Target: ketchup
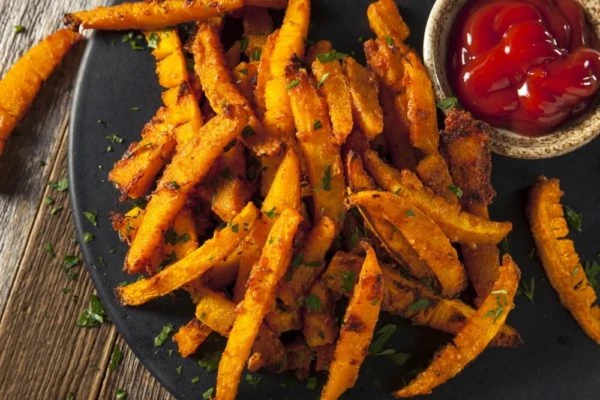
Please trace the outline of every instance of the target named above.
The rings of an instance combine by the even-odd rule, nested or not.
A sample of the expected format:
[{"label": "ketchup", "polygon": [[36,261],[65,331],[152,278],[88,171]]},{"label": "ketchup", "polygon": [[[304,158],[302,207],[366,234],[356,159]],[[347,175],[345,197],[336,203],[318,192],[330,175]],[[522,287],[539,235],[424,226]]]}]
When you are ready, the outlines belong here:
[{"label": "ketchup", "polygon": [[593,101],[600,88],[600,62],[599,41],[586,22],[581,6],[574,0],[471,0],[462,10],[454,25],[448,62],[449,76],[460,102],[476,116],[496,126],[510,129],[520,134],[536,136],[547,133],[563,122],[584,112]]}]

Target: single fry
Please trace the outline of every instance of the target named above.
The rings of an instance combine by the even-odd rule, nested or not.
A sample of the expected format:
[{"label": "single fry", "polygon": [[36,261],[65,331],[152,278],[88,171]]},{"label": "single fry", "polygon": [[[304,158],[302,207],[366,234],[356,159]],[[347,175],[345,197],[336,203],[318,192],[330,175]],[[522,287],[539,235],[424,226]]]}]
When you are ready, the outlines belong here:
[{"label": "single fry", "polygon": [[208,270],[218,265],[230,255],[248,233],[258,216],[258,210],[250,202],[244,209],[232,222],[232,226],[236,225],[240,228],[234,230],[227,226],[220,231],[216,231],[212,239],[206,241],[202,246],[185,257],[159,272],[151,277],[140,280],[128,285],[117,288],[117,294],[122,305],[140,305],[158,297],[163,296],[199,278]]},{"label": "single fry", "polygon": [[303,326],[302,329],[304,337],[309,347],[314,348],[335,343],[338,333],[338,329],[334,312],[334,301],[328,288],[319,280],[314,283],[304,300]]},{"label": "single fry", "polygon": [[373,180],[366,171],[361,158],[354,151],[350,151],[346,156],[346,161],[345,161],[347,181],[348,186],[352,192],[356,192],[376,190],[376,186]]},{"label": "single fry", "polygon": [[164,233],[165,244],[164,253],[167,258],[173,258],[177,260],[185,258],[189,254],[198,248],[198,239],[195,224],[191,210],[188,208],[183,208],[175,218],[172,228]]},{"label": "single fry", "polygon": [[258,62],[258,69],[256,81],[256,86],[254,90],[254,94],[257,114],[261,120],[263,119],[266,111],[266,104],[265,95],[266,85],[272,78],[270,66],[271,62],[271,59],[274,48],[279,36],[279,29],[268,35],[265,45],[262,49],[260,58]]},{"label": "single fry", "polygon": [[390,90],[387,86],[383,86],[380,90],[380,100],[382,104],[382,108],[384,117],[384,129],[383,134],[391,154],[392,163],[398,170],[407,169],[413,171],[416,169],[417,162],[416,161],[415,150],[411,145],[407,127],[404,120],[400,118],[395,107],[393,96]]},{"label": "single fry", "polygon": [[211,208],[214,213],[224,222],[228,222],[237,215],[252,197],[252,192],[250,186],[245,180],[247,166],[244,151],[242,144],[238,142],[221,157],[220,170],[213,196]]},{"label": "single fry", "polygon": [[452,341],[436,354],[433,360],[426,370],[420,373],[404,388],[393,394],[398,397],[409,397],[431,393],[434,388],[444,383],[458,374],[472,361],[480,355],[500,330],[514,305],[514,299],[520,278],[520,271],[509,255],[504,255],[502,264],[499,268],[498,278],[494,284],[493,289],[483,302],[477,311],[465,324]]},{"label": "single fry", "polygon": [[65,14],[64,23],[73,29],[81,27],[85,29],[112,30],[143,30],[158,29],[176,25],[183,23],[209,19],[243,7],[245,2],[241,0],[190,0],[186,1],[170,0],[165,0],[158,2],[142,2],[136,3],[129,2],[107,7],[98,7],[94,9]]},{"label": "single fry", "polygon": [[121,241],[130,244],[134,236],[144,211],[142,208],[136,206],[124,214],[119,213],[115,214],[111,217],[111,221],[113,229],[117,232]]},{"label": "single fry", "polygon": [[253,268],[244,298],[238,307],[238,312],[219,366],[216,389],[216,399],[221,400],[234,399],[237,393],[237,389],[245,363],[250,355],[251,348],[256,338],[261,322],[270,309],[274,302],[278,282],[282,279],[291,261],[293,242],[302,218],[297,210],[285,209],[275,223],[271,231],[260,260]]},{"label": "single fry", "polygon": [[353,111],[353,117],[361,131],[371,140],[383,132],[383,112],[380,104],[378,100],[379,92],[379,88],[375,74],[365,67],[361,66],[353,57],[346,57],[343,61],[344,72],[346,77],[346,81],[351,96]]},{"label": "single fry", "polygon": [[404,42],[408,37],[410,32],[408,27],[401,16],[394,0],[379,0],[370,4],[367,10],[367,16],[371,29],[379,39],[390,40],[400,43]]},{"label": "single fry", "polygon": [[293,86],[288,91],[297,132],[296,136],[307,164],[307,168],[314,206],[316,220],[326,216],[335,222],[338,233],[341,228],[341,222],[344,214],[343,203],[345,188],[343,169],[340,152],[340,147],[334,143],[328,116],[322,101],[316,90],[311,84],[306,71],[292,66],[287,71],[287,81],[289,86]]},{"label": "single fry", "polygon": [[383,297],[384,279],[374,251],[370,246],[365,245],[367,254],[360,272],[358,282],[355,286],[346,311],[334,353],[333,360],[329,368],[329,377],[321,395],[321,399],[328,400],[334,400],[338,398],[348,389],[354,386],[358,377],[360,367],[366,356],[375,328],[378,319]]},{"label": "single fry", "polygon": [[266,83],[264,92],[265,110],[263,121],[265,128],[269,132],[283,138],[291,138],[295,132],[294,124],[290,102],[287,92],[286,69],[294,56],[303,57],[305,49],[305,41],[308,35],[311,8],[309,0],[290,0],[285,15],[284,19],[270,56],[270,78]]},{"label": "single fry", "polygon": [[247,115],[241,107],[231,106],[228,112],[214,118],[201,128],[197,135],[192,138],[181,151],[177,153],[165,171],[158,184],[157,190],[151,197],[135,237],[128,252],[125,263],[125,269],[132,274],[143,270],[152,271],[156,268],[155,254],[162,246],[162,234],[171,224],[177,214],[184,205],[191,189],[205,177],[213,163],[222,153],[227,144],[236,138],[247,123]]},{"label": "single fry", "polygon": [[563,195],[558,180],[541,177],[531,191],[528,212],[531,228],[540,259],[551,284],[558,294],[561,302],[569,311],[580,326],[591,339],[600,345],[600,306],[594,305],[598,296],[590,283],[576,251],[572,240],[565,238],[569,232],[562,205],[559,200]]},{"label": "single fry", "polygon": [[173,340],[177,345],[179,354],[184,358],[188,357],[197,351],[201,344],[205,341],[212,331],[210,328],[194,318],[188,323],[180,328],[173,336]]},{"label": "single fry", "polygon": [[350,195],[348,199],[350,205],[357,206],[367,219],[367,226],[380,240],[390,255],[403,265],[412,275],[418,279],[438,287],[443,296],[450,298],[455,297],[465,288],[467,283],[465,271],[458,258],[458,254],[442,230],[424,213],[414,206],[406,199],[391,193],[374,191],[364,191]]},{"label": "single fry", "polygon": [[47,80],[73,46],[81,40],[82,36],[68,29],[63,29],[55,32],[45,38],[39,43],[26,52],[8,71],[0,81],[0,155],[2,155],[6,142],[15,128],[27,112],[41,88],[42,83]]},{"label": "single fry", "polygon": [[429,188],[425,187],[413,173],[407,170],[398,171],[388,165],[373,152],[365,152],[364,158],[365,166],[379,186],[401,197],[405,198],[416,207],[429,216],[432,220],[438,224],[451,241],[469,245],[475,245],[488,244],[493,245],[499,243],[512,230],[512,224],[508,222],[498,222],[490,221],[462,211],[458,204],[451,204],[441,197],[435,195]]},{"label": "single fry", "polygon": [[[384,276],[384,296],[382,306],[383,311],[410,319],[414,324],[428,326],[434,329],[452,334],[456,334],[464,325],[467,320],[475,313],[474,309],[459,300],[442,298],[435,294],[432,290],[416,280],[407,278],[398,271],[396,267],[387,265],[381,265]],[[331,260],[322,278],[323,281],[330,290],[338,295],[349,296],[355,283],[363,261],[363,257],[351,253],[337,252]],[[521,344],[522,340],[518,332],[508,325],[504,325],[490,345],[498,347],[515,347]]]}]

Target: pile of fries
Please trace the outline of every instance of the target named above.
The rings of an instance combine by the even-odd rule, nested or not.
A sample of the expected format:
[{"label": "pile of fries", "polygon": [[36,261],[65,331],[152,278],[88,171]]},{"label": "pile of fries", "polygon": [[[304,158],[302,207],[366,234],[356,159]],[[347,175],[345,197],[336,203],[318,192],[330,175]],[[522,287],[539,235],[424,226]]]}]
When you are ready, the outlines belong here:
[{"label": "pile of fries", "polygon": [[[121,194],[121,200],[146,199],[147,205],[113,216],[113,226],[129,247],[123,269],[132,274],[144,273],[149,276],[115,290],[123,305],[138,306],[179,289],[187,290],[196,306],[195,316],[173,336],[183,357],[191,356],[212,332],[228,338],[218,369],[215,399],[234,399],[244,370],[294,371],[299,378],[307,378],[312,368],[329,373],[320,398],[335,399],[354,386],[371,341],[381,310],[456,336],[436,354],[430,365],[394,395],[402,398],[426,393],[455,376],[488,346],[515,347],[522,342],[517,331],[504,323],[513,305],[521,272],[507,253],[501,259],[497,246],[511,230],[511,223],[489,221],[488,207],[495,194],[490,182],[489,126],[456,109],[447,110],[444,130],[440,135],[431,81],[417,54],[404,43],[410,33],[393,0],[378,0],[368,7],[367,17],[375,38],[364,43],[368,68],[323,40],[307,47],[311,5],[309,0],[165,0],[129,3],[69,14],[64,19],[72,29],[142,30],[153,50],[163,104],[108,175]],[[2,146],[50,70],[14,97],[18,99],[13,111],[0,96],[0,142]],[[581,301],[571,312],[598,336],[598,307],[590,308],[595,298],[593,291],[584,297],[564,294],[565,302]],[[39,46],[50,46],[54,68],[79,35],[67,29],[56,33]],[[220,40],[225,13],[243,23],[244,35],[225,51]],[[15,88],[14,80],[36,67],[36,50],[0,87]],[[194,34],[183,44],[175,25],[194,21]],[[276,30],[267,8],[286,9],[283,24]],[[475,290],[474,308],[458,299],[470,282]],[[346,296],[349,300],[340,326],[333,311],[337,302]],[[543,207],[531,205],[534,226],[543,226]],[[546,238],[550,233],[537,229],[541,246],[563,236]],[[542,254],[551,261],[558,257],[550,249]],[[584,274],[576,279],[588,289]]]}]

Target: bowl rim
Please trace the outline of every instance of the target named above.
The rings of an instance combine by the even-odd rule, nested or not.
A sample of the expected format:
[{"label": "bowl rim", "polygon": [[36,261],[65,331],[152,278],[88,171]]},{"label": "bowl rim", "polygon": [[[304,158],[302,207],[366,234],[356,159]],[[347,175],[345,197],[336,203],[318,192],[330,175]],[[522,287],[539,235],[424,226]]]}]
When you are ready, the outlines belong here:
[{"label": "bowl rim", "polygon": [[[505,129],[493,127],[491,141],[491,148],[493,152],[508,157],[522,159],[542,159],[560,156],[571,152],[582,147],[600,135],[600,101],[595,101],[587,112],[578,117],[558,126],[553,132],[543,136],[534,137],[521,135]],[[423,49],[423,56],[424,64],[430,74],[435,95],[439,101],[453,96],[453,92],[448,81],[446,71],[447,47],[456,16],[469,0],[436,0],[427,21],[424,38]],[[596,9],[600,10],[600,0],[578,0],[584,9],[588,21],[592,26],[596,34],[600,37],[600,12],[595,12]],[[590,8],[594,8],[594,12],[589,12]]]}]

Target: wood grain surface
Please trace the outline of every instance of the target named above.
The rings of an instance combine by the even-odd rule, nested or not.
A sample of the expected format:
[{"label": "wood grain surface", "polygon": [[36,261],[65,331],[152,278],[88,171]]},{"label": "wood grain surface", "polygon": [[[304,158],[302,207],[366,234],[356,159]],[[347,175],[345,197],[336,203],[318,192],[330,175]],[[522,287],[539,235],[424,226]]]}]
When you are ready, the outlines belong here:
[{"label": "wood grain surface", "polygon": [[[68,56],[52,78],[46,83],[27,116],[9,141],[0,162],[0,399],[114,399],[116,390],[123,389],[128,393],[128,399],[168,399],[172,398],[141,365],[109,322],[95,328],[80,328],[75,325],[76,319],[88,306],[93,287],[82,264],[74,268],[70,278],[62,266],[65,255],[80,257],[70,213],[67,192],[58,192],[47,184],[66,177],[67,135],[74,79],[85,44],[82,44]],[[62,25],[62,14],[66,11],[93,7],[104,4],[107,0],[48,0],[22,1],[0,0],[0,77],[33,44]],[[109,368],[110,357],[115,346],[122,350],[123,360],[115,371]],[[15,33],[15,25],[23,25],[27,30],[22,33]],[[50,243],[54,256],[48,249]]]}]

